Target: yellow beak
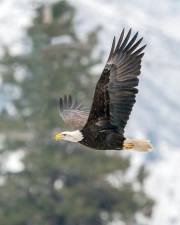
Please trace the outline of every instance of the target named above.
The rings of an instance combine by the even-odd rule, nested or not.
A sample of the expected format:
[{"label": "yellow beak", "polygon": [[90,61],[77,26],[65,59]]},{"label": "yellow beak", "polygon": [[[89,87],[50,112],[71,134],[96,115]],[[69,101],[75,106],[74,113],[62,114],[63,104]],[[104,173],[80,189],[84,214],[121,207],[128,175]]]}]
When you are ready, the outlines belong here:
[{"label": "yellow beak", "polygon": [[63,135],[61,133],[57,133],[54,137],[55,140],[58,141],[63,140]]}]

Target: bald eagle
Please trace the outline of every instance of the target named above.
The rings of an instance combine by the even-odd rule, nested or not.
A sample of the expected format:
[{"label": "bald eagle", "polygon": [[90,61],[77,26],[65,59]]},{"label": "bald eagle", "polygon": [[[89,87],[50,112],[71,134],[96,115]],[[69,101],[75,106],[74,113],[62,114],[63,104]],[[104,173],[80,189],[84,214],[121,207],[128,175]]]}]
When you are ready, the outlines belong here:
[{"label": "bald eagle", "polygon": [[128,139],[124,137],[124,130],[135,102],[135,98],[138,91],[137,87],[138,85],[141,66],[141,60],[144,54],[143,51],[147,45],[140,47],[143,38],[138,39],[138,32],[131,36],[131,28],[125,36],[125,30],[123,29],[118,40],[117,45],[114,37],[108,59],[98,82],[96,86],[91,108],[89,112],[83,109],[82,105],[72,100],[71,95],[65,96],[59,100],[60,115],[66,124],[71,126],[75,130],[58,133],[54,136],[56,141],[64,140],[74,142],[78,142],[83,145],[87,146],[94,149],[103,150],[134,150],[147,152],[151,149],[151,145],[148,140]]}]

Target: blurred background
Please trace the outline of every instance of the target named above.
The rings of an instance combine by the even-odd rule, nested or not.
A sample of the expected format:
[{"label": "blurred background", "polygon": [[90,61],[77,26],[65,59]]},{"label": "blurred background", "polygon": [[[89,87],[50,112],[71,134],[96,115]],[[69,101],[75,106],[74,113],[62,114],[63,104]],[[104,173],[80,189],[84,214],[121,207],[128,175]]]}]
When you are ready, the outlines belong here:
[{"label": "blurred background", "polygon": [[[179,165],[180,159],[179,143],[180,125],[180,79],[179,75],[180,65],[180,33],[179,29],[180,21],[180,1],[176,0],[145,1],[141,0],[129,0],[125,1],[117,0],[75,0],[60,1],[46,0],[0,0],[0,154],[0,224],[5,225],[160,225],[180,225],[180,169]],[[113,151],[93,151],[75,144],[62,143],[58,144],[53,141],[52,135],[56,129],[65,129],[64,125],[59,117],[57,104],[59,96],[70,93],[77,99],[84,102],[86,106],[90,106],[94,88],[105,63],[114,34],[117,38],[124,26],[128,30],[131,26],[134,32],[139,31],[140,36],[144,36],[144,41],[147,45],[146,52],[143,62],[137,101],[126,130],[126,137],[149,138],[154,145],[154,152],[147,154],[117,152]]]}]

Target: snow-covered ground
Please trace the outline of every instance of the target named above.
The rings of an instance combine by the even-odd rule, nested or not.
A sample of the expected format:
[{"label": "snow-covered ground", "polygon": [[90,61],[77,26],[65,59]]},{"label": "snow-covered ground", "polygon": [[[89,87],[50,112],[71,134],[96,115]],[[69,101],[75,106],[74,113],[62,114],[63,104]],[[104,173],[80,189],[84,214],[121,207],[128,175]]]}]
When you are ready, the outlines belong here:
[{"label": "snow-covered ground", "polygon": [[[145,157],[141,154],[133,154],[131,171],[143,163],[145,163],[150,173],[145,185],[147,191],[157,202],[150,225],[180,225],[180,172],[180,168],[179,164],[180,160],[180,146],[179,142],[180,126],[180,103],[179,99],[180,93],[180,60],[180,31],[179,27],[180,23],[180,0],[162,0],[158,1],[152,0],[125,0],[127,1],[114,0],[110,1],[106,0],[69,0],[77,9],[76,25],[82,35],[94,27],[101,24],[102,28],[100,35],[100,44],[99,48],[104,50],[106,56],[107,56],[112,39],[114,35],[118,36],[123,27],[133,28],[134,32],[138,30],[140,34],[144,37],[144,43],[147,43],[146,54],[144,58],[140,86],[140,92],[137,98],[137,102],[135,106],[126,132],[128,136],[139,137],[147,137],[152,140],[156,153],[152,153]],[[31,23],[31,16],[33,16],[32,7],[39,1],[33,0],[1,0],[0,5],[1,9],[0,22],[0,45],[10,45],[15,53],[22,51],[25,41],[25,34],[21,29]],[[4,99],[0,97],[0,104],[2,105]]]},{"label": "snow-covered ground", "polygon": [[150,225],[156,225],[160,224],[167,225],[180,225],[180,172],[179,174],[180,168],[180,153],[179,149],[173,149],[175,150],[169,148],[165,145],[160,147],[163,152],[161,155],[161,159],[153,162],[149,166],[150,175],[146,182],[146,190],[153,198],[157,200],[157,204],[155,205],[154,212]]}]

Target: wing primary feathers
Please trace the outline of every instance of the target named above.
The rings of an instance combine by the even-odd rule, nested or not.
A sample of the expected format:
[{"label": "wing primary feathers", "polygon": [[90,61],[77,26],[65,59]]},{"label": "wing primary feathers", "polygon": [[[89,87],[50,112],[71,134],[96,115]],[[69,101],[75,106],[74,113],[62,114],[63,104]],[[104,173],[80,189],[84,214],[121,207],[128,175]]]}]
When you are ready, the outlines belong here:
[{"label": "wing primary feathers", "polygon": [[132,60],[129,61],[129,57],[130,59],[131,55],[126,56],[126,60],[125,58],[124,63],[123,61],[120,65],[121,69],[123,69],[128,66],[133,66],[138,63],[140,63],[140,61],[144,55],[144,53],[142,53],[140,54],[132,59]]},{"label": "wing primary feathers", "polygon": [[143,46],[136,51],[131,55],[135,56],[138,56],[139,54],[140,53],[145,49],[146,45]]},{"label": "wing primary feathers", "polygon": [[64,107],[67,108],[67,95],[65,95],[64,98]]},{"label": "wing primary feathers", "polygon": [[124,35],[125,28],[124,27],[122,31],[118,42],[114,53],[116,54],[118,50],[121,45]]},{"label": "wing primary feathers", "polygon": [[114,52],[115,44],[116,40],[115,42],[115,36],[114,36],[112,44],[110,53],[108,58],[108,62],[112,56],[113,52]]},{"label": "wing primary feathers", "polygon": [[138,32],[136,32],[136,33],[133,37],[129,43],[125,48],[124,51],[130,50],[128,49],[133,45],[137,38],[138,34]]},{"label": "wing primary feathers", "polygon": [[129,55],[130,54],[138,47],[141,42],[142,42],[143,38],[140,38],[128,51]]},{"label": "wing primary feathers", "polygon": [[73,106],[71,107],[76,108],[77,108],[78,104],[77,100],[75,100]]},{"label": "wing primary feathers", "polygon": [[109,100],[110,120],[112,125],[116,126],[121,133],[123,132],[134,104],[136,95],[138,92],[137,86],[139,82],[138,76],[140,75],[141,65],[141,60],[144,54],[143,51],[146,45],[139,47],[143,39],[143,38],[138,39],[138,31],[131,37],[132,30],[130,29],[124,37],[124,28],[121,34],[120,38],[113,54],[112,55],[110,71],[110,77],[108,86]]},{"label": "wing primary feathers", "polygon": [[123,42],[121,46],[118,51],[122,51],[128,42],[129,39],[131,34],[131,29],[130,29]]},{"label": "wing primary feathers", "polygon": [[59,100],[59,104],[60,112],[64,111],[63,110],[63,101],[61,97]]},{"label": "wing primary feathers", "polygon": [[72,96],[70,94],[68,97],[68,107],[71,107],[72,105]]}]

